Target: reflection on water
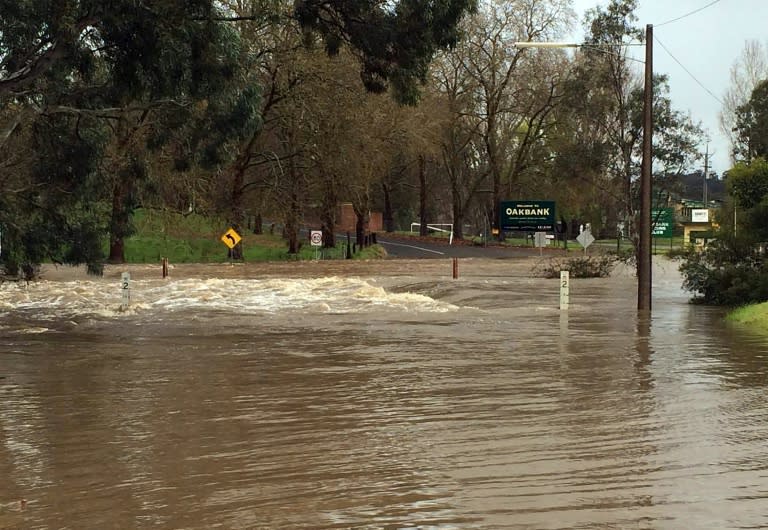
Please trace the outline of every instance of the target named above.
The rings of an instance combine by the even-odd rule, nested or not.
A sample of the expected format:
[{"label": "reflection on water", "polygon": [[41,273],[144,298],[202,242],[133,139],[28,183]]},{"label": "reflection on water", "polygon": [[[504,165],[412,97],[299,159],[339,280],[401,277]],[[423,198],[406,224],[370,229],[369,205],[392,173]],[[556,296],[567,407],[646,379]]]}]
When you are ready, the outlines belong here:
[{"label": "reflection on water", "polygon": [[529,278],[529,264],[509,261],[472,261],[462,265],[462,278],[452,281],[450,262],[427,261],[175,269],[170,280],[159,280],[154,269],[133,267],[132,306],[121,313],[118,269],[95,281],[67,271],[52,271],[41,284],[0,286],[0,528],[583,528],[742,528],[768,525],[765,508],[768,486],[767,340],[723,325],[720,310],[689,305],[673,265],[660,264],[654,274],[654,310],[652,319],[638,319],[635,309],[635,279],[625,273],[606,280],[572,280],[570,311],[558,312],[557,281]]}]

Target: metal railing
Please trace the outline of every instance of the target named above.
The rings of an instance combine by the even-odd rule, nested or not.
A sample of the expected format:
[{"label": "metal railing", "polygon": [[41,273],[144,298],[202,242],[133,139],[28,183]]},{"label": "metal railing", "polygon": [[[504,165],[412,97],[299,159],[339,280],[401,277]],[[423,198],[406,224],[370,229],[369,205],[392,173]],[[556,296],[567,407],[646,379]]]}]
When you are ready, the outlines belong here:
[{"label": "metal railing", "polygon": [[[453,236],[453,223],[429,223],[426,225],[428,230],[445,233],[449,233],[449,245],[452,244]],[[410,226],[410,231],[412,235],[414,232],[414,226],[421,227],[421,223],[413,222]],[[450,229],[448,230],[438,227],[450,227]]]}]

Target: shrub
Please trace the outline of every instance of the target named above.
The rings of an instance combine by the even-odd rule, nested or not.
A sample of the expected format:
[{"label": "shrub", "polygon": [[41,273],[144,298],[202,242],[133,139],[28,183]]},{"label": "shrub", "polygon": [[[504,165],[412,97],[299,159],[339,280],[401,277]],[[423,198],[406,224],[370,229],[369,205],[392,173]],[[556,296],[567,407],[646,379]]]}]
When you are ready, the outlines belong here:
[{"label": "shrub", "polygon": [[682,259],[680,270],[684,277],[683,288],[693,293],[696,301],[716,305],[734,306],[764,301],[768,300],[768,278],[765,258],[751,241],[731,237],[719,239],[710,243],[706,248],[700,251],[693,248],[688,249]]},{"label": "shrub", "polygon": [[609,276],[617,260],[616,255],[604,254],[603,255],[574,257],[568,258],[552,258],[538,264],[534,271],[535,275],[547,278],[559,278],[561,271],[569,271],[570,276],[576,278],[586,278],[605,277]]}]

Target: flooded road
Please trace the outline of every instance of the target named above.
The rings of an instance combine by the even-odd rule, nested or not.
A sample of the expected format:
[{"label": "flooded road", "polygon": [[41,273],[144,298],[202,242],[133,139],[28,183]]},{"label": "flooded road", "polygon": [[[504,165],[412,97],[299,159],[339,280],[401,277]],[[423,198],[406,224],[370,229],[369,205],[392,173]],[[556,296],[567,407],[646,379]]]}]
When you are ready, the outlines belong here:
[{"label": "flooded road", "polygon": [[452,280],[449,260],[309,263],[232,266],[179,266],[161,280],[159,267],[131,266],[131,306],[121,312],[120,269],[111,268],[98,280],[69,269],[47,269],[42,283],[0,286],[0,528],[70,529],[351,528],[753,528],[768,526],[768,339],[723,324],[721,310],[690,305],[673,263],[657,263],[654,272],[654,313],[650,321],[636,317],[636,279],[622,270],[609,279],[572,280],[570,310],[558,311],[558,281],[530,277],[533,260],[462,260],[459,280]]}]

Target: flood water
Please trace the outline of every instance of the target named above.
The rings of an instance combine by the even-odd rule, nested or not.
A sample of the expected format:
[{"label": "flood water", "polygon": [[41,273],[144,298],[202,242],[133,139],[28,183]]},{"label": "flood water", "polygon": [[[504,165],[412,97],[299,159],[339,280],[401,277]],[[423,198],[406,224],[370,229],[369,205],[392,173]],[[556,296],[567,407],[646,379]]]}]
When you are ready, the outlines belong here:
[{"label": "flood water", "polygon": [[768,526],[768,338],[723,324],[721,310],[689,304],[674,263],[656,263],[654,273],[654,310],[650,321],[636,316],[636,278],[622,270],[609,279],[572,280],[570,310],[559,311],[558,281],[530,277],[531,260],[462,260],[459,279],[452,279],[449,260],[310,263],[232,266],[178,266],[163,280],[158,267],[131,266],[130,307],[121,312],[120,267],[95,280],[74,269],[47,269],[42,283],[0,285],[0,528],[66,529],[353,528],[755,528]]}]

